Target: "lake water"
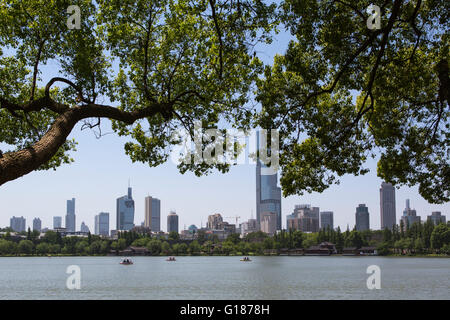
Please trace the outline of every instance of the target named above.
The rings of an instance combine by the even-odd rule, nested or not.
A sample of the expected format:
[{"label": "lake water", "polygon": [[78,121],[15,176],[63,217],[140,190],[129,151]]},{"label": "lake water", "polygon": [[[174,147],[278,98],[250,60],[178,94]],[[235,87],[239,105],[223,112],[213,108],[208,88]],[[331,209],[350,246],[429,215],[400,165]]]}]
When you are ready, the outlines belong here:
[{"label": "lake water", "polygon": [[[281,300],[288,299],[450,299],[450,259],[445,258],[371,257],[279,257],[252,257],[252,262],[239,262],[240,257],[177,257],[177,262],[167,262],[165,257],[133,257],[135,264],[127,266],[119,265],[120,257],[0,257],[0,299],[203,299],[271,299]],[[69,265],[78,265],[81,271],[81,290],[71,290],[66,287],[66,282],[69,275],[66,271]],[[369,276],[366,272],[369,265],[378,265],[381,271],[381,289],[368,290],[366,283]]]}]

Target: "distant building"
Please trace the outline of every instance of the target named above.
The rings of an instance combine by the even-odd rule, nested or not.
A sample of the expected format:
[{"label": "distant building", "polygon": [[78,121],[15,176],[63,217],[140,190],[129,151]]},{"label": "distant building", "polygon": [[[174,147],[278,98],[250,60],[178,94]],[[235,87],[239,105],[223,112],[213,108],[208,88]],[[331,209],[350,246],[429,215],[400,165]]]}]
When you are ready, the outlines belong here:
[{"label": "distant building", "polygon": [[189,226],[187,232],[188,230],[188,233],[192,234],[196,234],[198,230],[198,227],[195,225],[193,224]]},{"label": "distant building", "polygon": [[83,221],[80,227],[80,232],[83,233],[89,233],[90,231],[89,227],[88,227]]},{"label": "distant building", "polygon": [[406,206],[403,212],[403,215],[400,220],[401,224],[403,224],[403,231],[405,231],[416,222],[420,223],[421,221],[421,217],[417,215],[416,210],[410,208],[410,202],[408,198],[406,201]]},{"label": "distant building", "polygon": [[276,233],[277,229],[277,214],[273,212],[262,212],[261,215],[261,219],[260,223],[261,231],[270,235],[274,235]]},{"label": "distant building", "polygon": [[[261,220],[263,212],[271,212],[276,214],[277,218],[277,230],[281,230],[281,223],[282,219],[281,214],[281,188],[277,186],[278,180],[277,171],[267,166],[258,158],[256,165],[256,219],[259,224]],[[260,151],[266,148],[270,150],[270,147],[264,146],[260,149],[260,132],[256,132],[256,148]]]},{"label": "distant building", "polygon": [[116,230],[127,231],[131,230],[134,226],[135,203],[132,197],[132,188],[128,186],[128,194],[124,196],[117,199],[116,202]]},{"label": "distant building", "polygon": [[245,237],[247,234],[252,233],[258,231],[258,224],[256,219],[250,219],[246,222],[243,222],[241,225],[241,237]]},{"label": "distant building", "polygon": [[109,214],[110,213],[102,212],[95,216],[95,234],[98,235],[109,236]]},{"label": "distant building", "polygon": [[179,232],[179,219],[177,214],[173,211],[171,211],[167,217],[167,232]]},{"label": "distant building", "polygon": [[54,216],[53,219],[53,229],[62,228],[62,217],[60,216]]},{"label": "distant building", "polygon": [[320,209],[317,207],[312,207],[312,209],[310,205],[296,205],[293,214],[292,213],[293,218],[289,219],[288,222],[287,230],[298,230],[304,232],[319,232],[319,218],[320,212],[319,214]]},{"label": "distant building", "polygon": [[441,212],[437,211],[433,212],[432,213],[432,214],[428,216],[427,215],[427,219],[433,221],[434,224],[437,225],[441,223],[446,223],[446,217],[445,215],[441,215]]},{"label": "distant building", "polygon": [[156,198],[151,198],[153,197],[149,196],[145,198],[145,217],[144,226],[151,229],[153,233],[154,232],[158,232],[161,231],[160,214],[160,200]]},{"label": "distant building", "polygon": [[368,207],[364,204],[359,204],[359,205],[356,209],[355,218],[355,222],[356,230],[359,231],[369,230],[370,228],[370,223]]},{"label": "distant building", "polygon": [[325,212],[320,212],[320,228],[325,230],[329,227],[332,231],[333,229],[333,224],[334,226],[333,219],[333,212],[331,211],[323,211]]},{"label": "distant building", "polygon": [[26,220],[23,216],[21,217],[17,217],[13,216],[10,220],[10,227],[13,231],[18,232],[22,232],[26,231]]},{"label": "distant building", "polygon": [[219,230],[220,228],[219,226],[222,222],[223,224],[223,219],[221,215],[222,214],[216,213],[218,214],[209,215],[208,217],[207,228],[211,230]]},{"label": "distant building", "polygon": [[381,225],[381,229],[388,228],[390,231],[396,223],[396,212],[395,187],[390,183],[382,182],[380,190],[380,207]]},{"label": "distant building", "polygon": [[75,232],[76,230],[76,224],[75,205],[75,198],[72,198],[72,200],[67,200],[67,211],[65,223],[65,228],[66,228],[68,232]]},{"label": "distant building", "polygon": [[33,231],[36,231],[41,232],[42,226],[42,224],[40,218],[34,218],[33,221]]}]

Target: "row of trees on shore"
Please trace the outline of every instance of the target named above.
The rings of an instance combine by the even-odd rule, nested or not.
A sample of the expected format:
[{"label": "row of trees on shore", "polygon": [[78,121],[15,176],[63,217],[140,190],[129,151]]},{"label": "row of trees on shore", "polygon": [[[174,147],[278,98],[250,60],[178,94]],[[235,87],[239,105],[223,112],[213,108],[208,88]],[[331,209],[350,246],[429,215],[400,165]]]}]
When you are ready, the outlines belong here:
[{"label": "row of trees on shore", "polygon": [[335,230],[328,228],[316,233],[304,233],[300,231],[288,231],[284,230],[272,237],[260,231],[252,233],[241,239],[238,234],[233,234],[222,242],[215,236],[200,231],[197,235],[196,240],[182,240],[176,232],[170,233],[168,239],[135,232],[125,232],[120,234],[117,240],[106,239],[99,236],[90,234],[86,237],[63,237],[57,232],[49,231],[41,239],[38,232],[27,230],[29,231],[21,234],[27,239],[19,239],[11,236],[9,229],[0,239],[0,255],[100,255],[113,254],[125,249],[130,246],[141,247],[146,247],[152,255],[182,255],[186,254],[197,255],[203,254],[228,255],[264,254],[264,250],[273,250],[301,248],[308,248],[326,241],[335,244],[339,254],[346,247],[356,247],[371,246],[376,247],[379,255],[400,254],[420,255],[427,254],[445,254],[450,255],[450,223],[434,225],[430,220],[423,224],[417,223],[404,229],[394,225],[393,229],[360,231],[348,229],[342,233],[339,227]]}]

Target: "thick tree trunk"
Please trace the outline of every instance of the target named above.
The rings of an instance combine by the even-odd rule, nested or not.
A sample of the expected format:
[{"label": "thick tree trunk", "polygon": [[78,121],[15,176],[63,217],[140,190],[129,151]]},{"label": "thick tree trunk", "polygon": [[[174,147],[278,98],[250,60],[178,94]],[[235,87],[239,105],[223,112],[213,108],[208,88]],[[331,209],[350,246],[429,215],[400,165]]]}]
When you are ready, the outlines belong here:
[{"label": "thick tree trunk", "polygon": [[[161,113],[168,120],[172,111],[172,106],[167,104],[162,104],[156,103],[145,108],[129,112],[123,111],[114,107],[94,104],[90,104],[82,106],[70,107],[56,104],[55,102],[50,100],[53,105],[53,109],[57,110],[61,112],[45,135],[37,142],[33,145],[25,149],[14,152],[5,153],[0,159],[0,185],[23,176],[37,169],[42,165],[48,162],[58,151],[61,146],[65,143],[67,138],[77,122],[83,119],[92,118],[107,118],[121,121],[127,124],[131,124],[140,119],[153,116],[157,113]],[[8,105],[3,101],[6,108],[21,110],[25,109],[13,104]],[[33,111],[40,109],[33,104],[28,107],[28,111],[33,107]],[[48,103],[49,99],[44,101]]]},{"label": "thick tree trunk", "polygon": [[47,163],[56,153],[60,147],[64,144],[68,136],[75,125],[79,120],[75,113],[71,110],[59,116],[45,135],[36,143],[32,146],[16,152],[5,153],[0,160],[0,185],[1,185],[8,181],[16,179],[37,169],[43,164]]}]

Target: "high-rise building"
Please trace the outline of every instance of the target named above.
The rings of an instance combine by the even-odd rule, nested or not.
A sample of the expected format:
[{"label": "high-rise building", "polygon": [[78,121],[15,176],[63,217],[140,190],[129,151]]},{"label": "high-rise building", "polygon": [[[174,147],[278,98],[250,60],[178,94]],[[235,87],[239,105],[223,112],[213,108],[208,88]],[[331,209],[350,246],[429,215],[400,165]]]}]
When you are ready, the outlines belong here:
[{"label": "high-rise building", "polygon": [[364,204],[359,204],[357,208],[356,209],[355,218],[356,226],[356,230],[359,231],[369,230],[370,228],[370,223],[368,207]]},{"label": "high-rise building", "polygon": [[381,229],[387,228],[391,230],[396,223],[396,212],[395,187],[390,183],[382,182],[380,190],[380,207],[381,225]]},{"label": "high-rise building", "polygon": [[75,232],[76,230],[76,224],[75,205],[75,198],[72,198],[72,200],[67,200],[67,212],[65,222],[65,227],[68,232]]},{"label": "high-rise building", "polygon": [[95,216],[95,234],[98,235],[109,236],[109,214],[110,213],[102,212]]},{"label": "high-rise building", "polygon": [[85,233],[89,233],[90,231],[89,227],[83,222],[82,223],[80,227],[80,231]]},{"label": "high-rise building", "polygon": [[320,228],[325,230],[329,227],[331,230],[335,227],[332,226],[334,225],[333,220],[333,212],[331,211],[323,211],[325,212],[320,212]]},{"label": "high-rise building", "polygon": [[40,218],[34,218],[33,221],[33,231],[37,231],[41,232],[42,226]]},{"label": "high-rise building", "polygon": [[[256,218],[259,224],[261,221],[261,212],[272,212],[276,214],[277,218],[277,230],[281,230],[281,223],[282,219],[281,214],[281,188],[277,186],[278,180],[277,172],[272,169],[261,162],[259,157],[256,162]],[[257,144],[257,150],[260,150],[259,141],[259,132],[256,135]]]},{"label": "high-rise building", "polygon": [[167,232],[179,232],[179,219],[177,214],[173,211],[171,211],[167,217]]},{"label": "high-rise building", "polygon": [[218,230],[223,222],[223,218],[222,218],[221,214],[217,213],[218,214],[209,215],[208,217],[207,228],[211,230]]},{"label": "high-rise building", "polygon": [[60,216],[54,216],[53,219],[53,229],[62,228],[62,217]]},{"label": "high-rise building", "polygon": [[312,207],[312,209],[310,205],[296,205],[293,213],[292,214],[293,218],[288,220],[287,230],[299,230],[303,232],[319,232],[320,217],[319,219],[320,213],[320,209],[317,207]]},{"label": "high-rise building", "polygon": [[128,194],[124,196],[117,199],[116,204],[116,230],[131,230],[134,226],[134,222],[135,204],[132,198],[132,188],[128,186]]},{"label": "high-rise building", "polygon": [[13,216],[10,220],[10,228],[14,231],[18,232],[22,232],[26,231],[26,220],[23,216],[21,217],[17,217]]},{"label": "high-rise building", "polygon": [[441,215],[441,212],[437,211],[433,212],[432,213],[432,214],[427,216],[427,219],[433,221],[434,224],[437,225],[441,223],[446,223],[446,217],[445,215]]},{"label": "high-rise building", "polygon": [[400,219],[400,225],[403,225],[403,231],[405,231],[416,222],[420,223],[421,221],[421,217],[417,215],[416,210],[410,208],[410,202],[408,198],[406,201],[406,206],[403,212],[403,216]]},{"label": "high-rise building", "polygon": [[254,232],[258,231],[258,224],[256,219],[250,219],[246,222],[243,222],[241,225],[241,236],[244,237],[248,234]]},{"label": "high-rise building", "polygon": [[261,222],[260,220],[261,231],[270,235],[274,235],[276,233],[277,229],[277,214],[273,212],[262,212],[261,215]]},{"label": "high-rise building", "polygon": [[151,198],[153,197],[149,196],[145,198],[145,216],[144,227],[149,228],[152,232],[157,232],[161,231],[160,222],[160,200],[156,198]]}]

